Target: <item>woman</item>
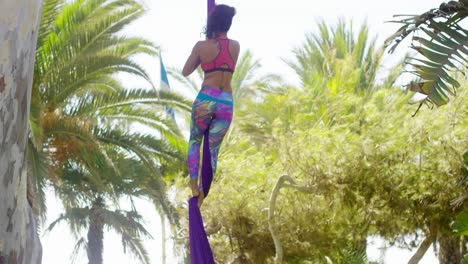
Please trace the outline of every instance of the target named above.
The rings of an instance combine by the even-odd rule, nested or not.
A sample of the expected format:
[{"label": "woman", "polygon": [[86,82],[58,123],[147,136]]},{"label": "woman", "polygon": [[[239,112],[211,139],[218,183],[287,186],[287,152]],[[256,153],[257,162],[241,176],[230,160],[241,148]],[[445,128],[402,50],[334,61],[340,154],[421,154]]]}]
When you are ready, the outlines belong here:
[{"label": "woman", "polygon": [[219,148],[232,120],[233,106],[231,80],[241,47],[237,41],[229,39],[227,35],[232,23],[232,19],[235,14],[235,8],[225,5],[216,5],[208,17],[206,29],[206,40],[197,42],[185,64],[182,74],[187,77],[200,65],[205,74],[201,89],[193,104],[191,116],[191,132],[188,149],[188,165],[191,182],[192,195],[198,198],[199,207],[208,191],[209,186],[203,186],[203,180],[198,184],[199,178],[200,150],[201,143],[204,137],[207,147],[203,156],[208,158],[210,180],[204,183],[209,185],[216,172],[217,159]]}]

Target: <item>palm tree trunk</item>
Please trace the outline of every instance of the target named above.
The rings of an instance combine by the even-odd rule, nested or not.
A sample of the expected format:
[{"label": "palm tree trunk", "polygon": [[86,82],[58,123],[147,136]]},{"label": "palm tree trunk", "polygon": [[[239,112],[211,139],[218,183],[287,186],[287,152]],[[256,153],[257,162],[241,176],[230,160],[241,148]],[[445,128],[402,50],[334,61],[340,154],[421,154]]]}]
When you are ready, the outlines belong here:
[{"label": "palm tree trunk", "polygon": [[94,202],[91,209],[90,220],[89,228],[87,236],[88,240],[88,247],[87,252],[89,264],[103,264],[103,229],[104,227],[102,215],[102,209],[104,205],[102,198],[98,197]]},{"label": "palm tree trunk", "polygon": [[162,240],[162,264],[166,264],[166,230],[165,221],[165,217],[163,213],[160,213],[161,223],[162,234],[161,232]]},{"label": "palm tree trunk", "polygon": [[461,264],[462,262],[462,257],[459,243],[459,239],[455,238],[451,236],[443,236],[439,238],[439,263],[442,264]]},{"label": "palm tree trunk", "polygon": [[13,1],[2,1],[0,12],[0,263],[17,263],[22,264],[41,263],[42,249],[37,233],[35,218],[30,205],[27,201],[26,150],[28,135],[28,122],[36,45],[42,4],[42,0],[17,0]]}]

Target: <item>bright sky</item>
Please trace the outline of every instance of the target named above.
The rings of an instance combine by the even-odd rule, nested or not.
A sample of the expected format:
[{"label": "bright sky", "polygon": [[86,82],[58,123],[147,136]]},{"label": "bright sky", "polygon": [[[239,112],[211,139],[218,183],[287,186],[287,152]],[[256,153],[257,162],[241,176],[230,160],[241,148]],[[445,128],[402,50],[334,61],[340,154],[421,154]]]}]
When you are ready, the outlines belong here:
[{"label": "bright sky", "polygon": [[[316,21],[323,19],[328,23],[334,24],[339,17],[353,19],[356,32],[364,19],[369,23],[371,35],[379,34],[379,44],[396,30],[398,25],[384,22],[392,19],[393,14],[419,14],[440,4],[442,0],[355,0],[351,1],[335,0],[320,1],[304,0],[229,0],[223,1],[219,0],[216,2],[234,6],[238,10],[228,37],[239,40],[242,50],[250,49],[256,58],[261,59],[263,72],[276,73],[282,75],[289,84],[299,85],[299,80],[283,61],[292,57],[292,49],[300,45],[304,39],[304,34],[315,31]],[[140,36],[151,40],[162,47],[165,66],[181,68],[196,41],[203,39],[202,33],[206,19],[206,0],[142,0],[149,11],[145,16],[126,30],[128,34]],[[73,236],[68,232],[67,225],[63,224],[41,238],[44,250],[43,264],[59,264],[70,263],[69,256],[73,250],[74,242]],[[138,207],[146,218],[148,228],[156,239],[144,241],[153,263],[161,263],[160,220],[152,205],[144,201],[139,201]],[[120,243],[120,239],[115,233],[105,233],[104,264],[124,264],[136,262],[124,254]],[[406,263],[412,254],[408,251],[391,248],[384,255],[385,263]],[[63,209],[55,197],[48,193],[49,223],[59,216]],[[141,59],[155,83],[159,84],[159,60]],[[381,255],[379,249],[384,243],[378,239],[372,239],[368,252],[370,258],[377,260]],[[431,247],[420,264],[437,263]],[[396,61],[406,49],[403,44],[399,49],[399,53],[386,60],[389,63]],[[182,92],[186,90],[169,77],[172,88]],[[130,78],[124,81],[132,86],[144,85]],[[168,256],[168,264],[178,263],[173,256]],[[87,263],[85,254],[75,263]],[[186,96],[193,97],[193,93],[187,91]],[[169,244],[168,255],[173,255]]]}]

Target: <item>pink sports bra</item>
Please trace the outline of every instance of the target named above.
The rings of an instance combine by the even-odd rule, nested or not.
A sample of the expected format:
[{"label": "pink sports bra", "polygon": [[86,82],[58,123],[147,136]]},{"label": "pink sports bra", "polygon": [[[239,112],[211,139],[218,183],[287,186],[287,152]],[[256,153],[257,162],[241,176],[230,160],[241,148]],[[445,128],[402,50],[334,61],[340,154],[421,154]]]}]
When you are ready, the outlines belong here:
[{"label": "pink sports bra", "polygon": [[[229,39],[215,39],[219,42],[220,46],[220,50],[218,54],[214,60],[210,62],[202,64],[201,65],[202,70],[206,73],[208,73],[216,71],[220,71],[233,73],[235,67],[234,62],[230,54],[229,49]],[[226,68],[220,66],[227,65],[228,67]]]}]

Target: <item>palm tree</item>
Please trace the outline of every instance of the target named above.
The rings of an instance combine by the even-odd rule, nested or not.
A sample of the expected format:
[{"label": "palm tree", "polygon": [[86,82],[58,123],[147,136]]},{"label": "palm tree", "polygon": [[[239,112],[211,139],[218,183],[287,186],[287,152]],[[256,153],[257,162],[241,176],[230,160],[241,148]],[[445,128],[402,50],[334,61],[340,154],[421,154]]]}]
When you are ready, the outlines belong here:
[{"label": "palm tree", "polygon": [[[66,211],[48,227],[49,232],[60,222],[67,221],[77,240],[73,256],[74,260],[80,249],[86,249],[88,259],[90,264],[99,264],[103,263],[104,239],[104,229],[112,229],[121,236],[124,250],[128,250],[142,263],[150,263],[145,247],[142,243],[141,238],[150,238],[151,236],[144,226],[143,218],[137,211],[133,201],[134,197],[144,197],[155,200],[164,192],[164,184],[160,176],[155,174],[146,166],[137,159],[127,157],[124,153],[112,152],[111,157],[118,168],[119,174],[115,175],[113,171],[102,172],[100,179],[102,181],[99,185],[94,182],[95,177],[91,173],[71,162],[67,163],[63,171],[62,184],[55,187],[58,195],[64,202]],[[110,202],[117,204],[122,197],[131,200],[132,209],[128,211],[122,210],[111,210]],[[82,236],[83,230],[87,233],[86,237]]]},{"label": "palm tree", "polygon": [[[302,46],[294,49],[295,61],[285,61],[296,73],[302,81],[301,88],[289,87],[287,93],[276,95],[266,96],[263,104],[248,103],[246,110],[239,113],[243,121],[240,127],[246,136],[253,138],[255,142],[269,143],[273,128],[278,129],[290,130],[299,129],[298,127],[291,127],[296,117],[295,113],[304,113],[319,126],[329,126],[339,121],[340,116],[337,115],[344,106],[342,99],[345,94],[362,101],[375,90],[382,86],[391,85],[399,75],[398,67],[393,68],[387,78],[382,85],[378,84],[376,79],[377,73],[381,66],[383,49],[376,47],[376,39],[369,40],[368,28],[364,23],[356,36],[352,24],[346,24],[344,20],[339,20],[338,24],[334,27],[327,25],[324,21],[318,22],[318,33],[306,35],[306,39]],[[285,109],[280,112],[272,111],[271,105],[286,105]],[[359,113],[363,109],[349,109],[355,114],[355,118],[359,118]],[[357,96],[365,95],[363,100]],[[273,122],[279,126],[273,127]]]},{"label": "palm tree", "polygon": [[396,15],[404,18],[393,22],[404,24],[395,33],[386,40],[386,47],[393,43],[388,53],[392,53],[404,38],[411,34],[412,38],[411,48],[417,51],[422,58],[414,57],[406,61],[407,65],[414,67],[414,71],[410,71],[420,79],[410,83],[409,87],[412,91],[421,93],[428,96],[421,102],[420,106],[426,102],[435,104],[438,106],[445,104],[449,101],[449,95],[456,96],[456,89],[460,87],[460,83],[449,72],[454,69],[464,73],[468,65],[467,57],[468,55],[468,31],[462,27],[461,23],[468,15],[468,0],[459,0],[441,4],[439,8],[434,8],[420,15]]},{"label": "palm tree", "polygon": [[[370,39],[367,25],[363,23],[356,35],[353,29],[353,24],[340,19],[335,27],[327,25],[324,21],[318,22],[318,33],[306,35],[306,40],[301,46],[294,49],[295,60],[285,61],[296,73],[302,81],[301,89],[291,89],[288,96],[292,99],[271,98],[268,100],[285,100],[293,103],[289,107],[292,112],[297,111],[306,113],[318,124],[327,126],[339,123],[342,116],[338,115],[340,109],[347,105],[341,100],[353,97],[364,102],[376,90],[385,87],[392,87],[400,75],[401,63],[391,68],[383,81],[377,79],[377,74],[382,69],[382,57],[384,49],[376,46],[376,38]],[[353,114],[360,124],[364,121],[359,119],[365,109],[357,108],[347,110]],[[247,123],[245,128],[252,131],[261,131],[262,127],[252,123]],[[266,113],[260,120],[264,119],[266,123],[272,122],[271,118],[276,119],[275,115]],[[287,128],[289,116],[285,116],[281,123]],[[256,120],[260,117],[247,117],[245,119]],[[255,111],[247,115],[258,115]]]},{"label": "palm tree", "polygon": [[142,224],[143,220],[142,216],[135,210],[126,211],[122,210],[111,210],[107,209],[103,199],[97,196],[91,207],[79,207],[67,208],[65,213],[64,213],[50,225],[48,230],[52,230],[56,225],[62,221],[66,221],[74,232],[79,235],[83,229],[87,229],[87,237],[77,237],[77,242],[72,257],[74,262],[79,251],[84,248],[87,253],[89,264],[103,264],[103,255],[104,246],[103,242],[104,236],[104,229],[111,229],[117,232],[121,237],[122,244],[125,250],[129,250],[142,263],[150,263],[147,252],[142,243],[141,236],[146,237],[151,237],[149,233]]},{"label": "palm tree", "polygon": [[[39,206],[38,211],[45,215],[43,189],[50,183],[61,198],[67,211],[58,221],[67,220],[74,230],[76,221],[83,224],[79,229],[88,228],[88,240],[79,240],[79,245],[89,244],[88,255],[91,263],[98,263],[102,256],[102,229],[106,224],[121,233],[126,246],[144,263],[148,262],[144,249],[139,241],[139,231],[143,235],[148,235],[138,224],[141,219],[134,209],[129,212],[109,210],[106,206],[108,200],[116,202],[120,196],[145,196],[152,200],[161,213],[167,215],[172,224],[178,221],[165,194],[165,188],[162,178],[162,171],[169,167],[180,168],[184,160],[182,135],[171,118],[165,115],[165,107],[172,106],[186,111],[190,109],[189,102],[177,94],[155,90],[145,70],[133,60],[135,55],[158,56],[158,47],[142,38],[124,36],[119,34],[122,28],[132,22],[143,14],[143,7],[135,0],[78,0],[70,2],[63,0],[46,0],[39,36],[32,96],[29,149],[30,179],[34,182]],[[123,72],[133,74],[148,81],[152,89],[125,89],[120,83],[116,75]],[[144,167],[147,173],[129,173],[126,169],[137,166]],[[132,129],[145,127],[146,133],[132,132]],[[133,181],[121,178],[127,174],[133,175]],[[124,227],[133,222],[136,226]],[[102,225],[97,223],[101,220],[105,221]]]},{"label": "palm tree", "polygon": [[[305,42],[302,46],[294,49],[295,61],[286,61],[298,75],[302,81],[303,87],[310,89],[315,89],[317,94],[323,92],[322,86],[325,84],[330,90],[335,89],[331,86],[342,87],[348,87],[355,92],[372,92],[376,87],[376,76],[382,62],[383,48],[376,46],[376,37],[369,41],[369,34],[367,24],[362,24],[356,38],[352,22],[348,24],[341,18],[335,27],[330,27],[324,21],[318,22],[318,27],[319,33],[311,34],[307,35]],[[334,80],[336,85],[329,81]],[[398,75],[393,76],[394,80]]]},{"label": "palm tree", "polygon": [[[103,170],[109,170],[118,175],[117,167],[108,156],[109,150],[115,149],[135,156],[155,173],[166,164],[180,164],[183,160],[181,134],[170,118],[164,115],[164,107],[171,106],[186,110],[190,109],[188,101],[177,94],[149,89],[123,89],[115,74],[124,72],[133,74],[148,81],[152,87],[151,81],[143,68],[133,60],[134,56],[141,54],[155,57],[158,53],[158,48],[147,40],[136,37],[128,37],[118,34],[124,26],[132,22],[143,14],[143,7],[135,0],[78,0],[71,2],[60,0],[47,0],[39,33],[32,97],[30,124],[31,134],[29,143],[31,178],[35,185],[41,212],[45,212],[42,192],[47,181],[59,183],[62,170],[67,163],[72,161],[96,177],[95,184],[99,184],[99,178]],[[149,128],[149,134],[129,132],[136,126]]]}]

